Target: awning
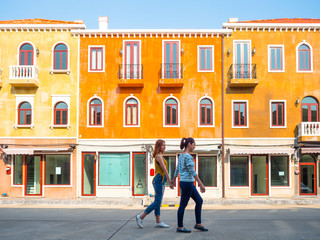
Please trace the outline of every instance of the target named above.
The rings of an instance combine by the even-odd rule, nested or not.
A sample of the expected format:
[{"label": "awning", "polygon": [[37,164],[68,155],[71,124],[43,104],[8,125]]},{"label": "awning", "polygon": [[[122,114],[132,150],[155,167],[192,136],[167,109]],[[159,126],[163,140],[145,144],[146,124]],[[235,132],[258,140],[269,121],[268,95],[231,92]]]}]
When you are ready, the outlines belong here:
[{"label": "awning", "polygon": [[266,148],[262,149],[254,148],[247,149],[241,148],[237,148],[239,149],[229,149],[229,153],[232,155],[237,154],[285,154],[290,155],[294,153],[294,149],[290,148],[277,148],[279,149],[271,148]]},{"label": "awning", "polygon": [[32,155],[36,152],[63,152],[70,151],[69,148],[36,148],[38,149],[30,148],[8,148],[3,150],[6,154],[13,155]]},{"label": "awning", "polygon": [[30,155],[34,154],[34,150],[32,149],[16,148],[6,148],[8,149],[3,149],[4,152],[9,155]]},{"label": "awning", "polygon": [[301,153],[320,153],[320,148],[301,148]]}]

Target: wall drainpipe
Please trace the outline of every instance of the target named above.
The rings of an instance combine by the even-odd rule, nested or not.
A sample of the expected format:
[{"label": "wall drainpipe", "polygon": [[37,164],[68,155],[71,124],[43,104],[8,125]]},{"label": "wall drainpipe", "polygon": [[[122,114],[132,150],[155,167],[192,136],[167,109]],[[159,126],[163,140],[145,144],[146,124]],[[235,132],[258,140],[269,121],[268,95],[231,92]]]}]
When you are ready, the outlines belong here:
[{"label": "wall drainpipe", "polygon": [[222,56],[221,71],[221,132],[222,144],[221,148],[222,166],[222,198],[225,198],[225,179],[224,164],[225,160],[224,141],[224,35],[222,35],[221,40],[221,52]]}]

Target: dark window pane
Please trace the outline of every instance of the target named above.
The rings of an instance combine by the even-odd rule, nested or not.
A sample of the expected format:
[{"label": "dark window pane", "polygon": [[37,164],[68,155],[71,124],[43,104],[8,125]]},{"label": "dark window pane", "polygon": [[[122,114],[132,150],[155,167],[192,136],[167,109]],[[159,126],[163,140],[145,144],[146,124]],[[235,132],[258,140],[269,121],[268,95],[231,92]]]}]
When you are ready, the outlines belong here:
[{"label": "dark window pane", "polygon": [[23,156],[21,155],[15,155],[14,158],[14,184],[22,184],[22,170]]},{"label": "dark window pane", "polygon": [[46,155],[45,160],[45,184],[65,185],[70,184],[70,155]]},{"label": "dark window pane", "polygon": [[205,186],[217,186],[216,181],[216,170],[217,166],[216,157],[209,157],[199,156],[199,177]]},{"label": "dark window pane", "polygon": [[288,157],[286,156],[272,156],[271,159],[271,185],[274,186],[287,186],[289,185],[288,178]]},{"label": "dark window pane", "polygon": [[172,107],[168,106],[166,108],[166,113],[167,117],[166,120],[167,124],[171,124],[171,108]]},{"label": "dark window pane", "polygon": [[201,124],[205,124],[205,106],[201,106]]},{"label": "dark window pane", "polygon": [[177,124],[177,113],[176,106],[172,106],[172,124]]},{"label": "dark window pane", "polygon": [[61,124],[60,120],[61,118],[61,111],[56,111],[56,124]]},{"label": "dark window pane", "polygon": [[67,124],[67,111],[62,111],[62,124]]},{"label": "dark window pane", "polygon": [[230,159],[231,185],[232,186],[248,186],[248,158],[246,157],[237,157],[231,156]]}]

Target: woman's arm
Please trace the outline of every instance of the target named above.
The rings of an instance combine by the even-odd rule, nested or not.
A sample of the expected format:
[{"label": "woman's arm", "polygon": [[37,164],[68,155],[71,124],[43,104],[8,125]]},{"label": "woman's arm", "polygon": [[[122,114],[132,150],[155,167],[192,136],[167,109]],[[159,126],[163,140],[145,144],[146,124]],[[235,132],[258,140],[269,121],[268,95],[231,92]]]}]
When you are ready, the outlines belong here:
[{"label": "woman's arm", "polygon": [[163,170],[166,177],[169,183],[170,182],[171,184],[171,180],[165,165],[162,157],[159,153],[156,157],[156,160],[159,164]]},{"label": "woman's arm", "polygon": [[200,188],[201,193],[204,193],[205,192],[205,188],[202,182],[198,176],[194,176],[195,180],[197,181]]}]

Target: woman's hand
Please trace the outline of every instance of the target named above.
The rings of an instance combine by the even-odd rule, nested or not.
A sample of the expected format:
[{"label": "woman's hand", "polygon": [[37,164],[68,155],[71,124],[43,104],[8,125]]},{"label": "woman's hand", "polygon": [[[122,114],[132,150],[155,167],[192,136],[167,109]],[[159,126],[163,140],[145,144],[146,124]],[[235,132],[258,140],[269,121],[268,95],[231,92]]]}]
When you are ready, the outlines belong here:
[{"label": "woman's hand", "polygon": [[206,189],[205,188],[203,184],[201,185],[199,185],[201,193],[204,193]]},{"label": "woman's hand", "polygon": [[171,180],[170,184],[170,188],[173,189],[174,189],[174,184]]}]

